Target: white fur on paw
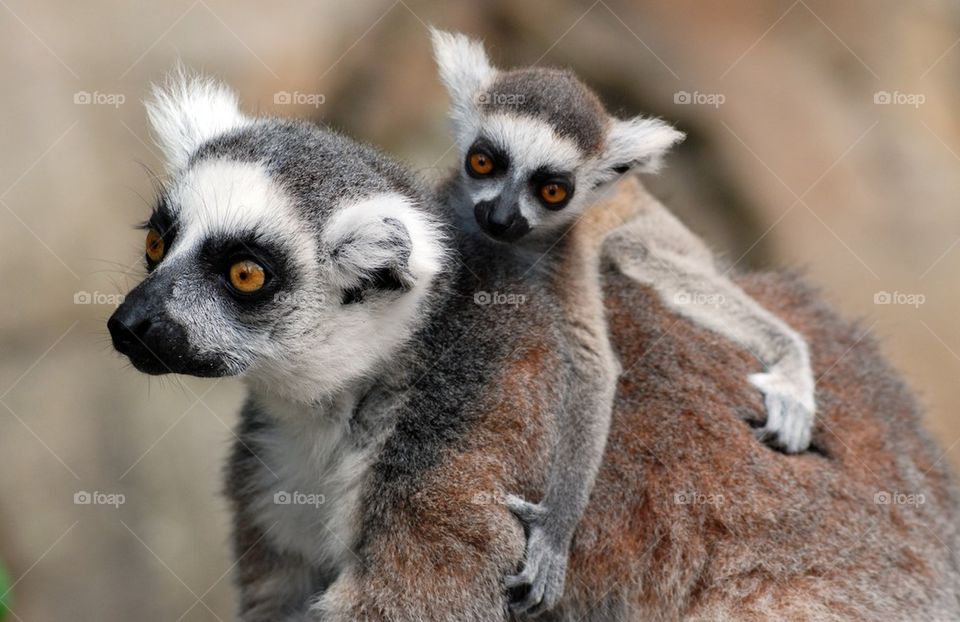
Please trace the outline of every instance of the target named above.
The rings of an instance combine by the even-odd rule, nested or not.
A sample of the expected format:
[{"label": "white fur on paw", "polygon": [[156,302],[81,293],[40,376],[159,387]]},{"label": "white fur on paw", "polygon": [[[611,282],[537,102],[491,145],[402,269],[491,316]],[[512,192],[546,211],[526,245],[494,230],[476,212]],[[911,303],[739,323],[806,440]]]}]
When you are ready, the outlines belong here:
[{"label": "white fur on paw", "polygon": [[551,543],[544,530],[538,525],[531,525],[524,566],[520,574],[506,577],[505,584],[508,589],[527,587],[528,591],[517,600],[510,603],[510,607],[513,612],[522,616],[534,617],[555,607],[563,594],[568,553]]},{"label": "white fur on paw", "polygon": [[[795,382],[789,377],[775,371],[767,373],[758,373],[750,375],[747,380],[763,393],[765,406],[767,410],[767,420],[764,426],[758,430],[758,435],[762,438],[790,453],[802,452],[808,448],[811,440],[815,408],[814,394],[811,382]],[[810,389],[804,388],[809,383]]]}]

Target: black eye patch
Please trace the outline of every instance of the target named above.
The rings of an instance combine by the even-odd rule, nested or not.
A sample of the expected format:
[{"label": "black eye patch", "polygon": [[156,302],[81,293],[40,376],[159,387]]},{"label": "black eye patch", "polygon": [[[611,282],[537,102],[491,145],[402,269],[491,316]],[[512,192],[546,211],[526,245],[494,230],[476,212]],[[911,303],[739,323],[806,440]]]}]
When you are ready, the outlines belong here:
[{"label": "black eye patch", "polygon": [[[167,253],[172,246],[177,234],[177,228],[173,213],[170,209],[165,197],[161,196],[148,219],[136,227],[145,231],[154,230],[159,234],[163,242],[163,245]],[[157,264],[153,262],[147,256],[146,261],[148,271],[152,271]]]},{"label": "black eye patch", "polygon": [[[473,143],[467,153],[464,164],[465,171],[471,178],[480,179],[502,175],[509,169],[510,163],[509,157],[505,151],[497,146],[491,140],[481,136]],[[491,160],[493,167],[492,171],[488,174],[477,174],[471,165],[471,156],[478,153],[482,153]]]},{"label": "black eye patch", "polygon": [[[281,244],[254,231],[242,234],[226,235],[214,235],[207,238],[201,243],[196,261],[211,277],[221,283],[225,292],[239,305],[249,308],[264,304],[268,304],[276,299],[279,292],[293,292],[296,287],[296,271],[290,257]],[[266,278],[262,288],[252,294],[237,295],[235,289],[229,286],[228,277],[231,266],[239,262],[248,260],[254,262],[263,268]]]},{"label": "black eye patch", "polygon": [[568,205],[573,196],[575,189],[574,177],[572,173],[554,170],[543,167],[531,174],[529,182],[531,192],[544,208],[553,211],[557,211]]}]

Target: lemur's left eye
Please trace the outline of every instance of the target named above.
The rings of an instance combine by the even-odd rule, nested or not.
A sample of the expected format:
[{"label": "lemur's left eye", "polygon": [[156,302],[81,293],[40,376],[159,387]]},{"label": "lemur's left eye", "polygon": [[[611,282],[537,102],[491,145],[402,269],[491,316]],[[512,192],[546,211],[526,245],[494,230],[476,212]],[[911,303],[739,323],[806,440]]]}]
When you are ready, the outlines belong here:
[{"label": "lemur's left eye", "polygon": [[539,189],[539,195],[544,202],[550,206],[558,206],[566,201],[569,193],[567,187],[563,184],[555,182],[551,182],[542,185]]},{"label": "lemur's left eye", "polygon": [[475,151],[469,155],[468,160],[469,166],[472,172],[479,176],[486,176],[493,172],[494,168],[494,163],[492,157],[481,151]]},{"label": "lemur's left eye", "polygon": [[165,253],[165,243],[160,233],[156,230],[152,228],[148,230],[145,242],[145,252],[149,261],[155,264],[161,261]]},{"label": "lemur's left eye", "polygon": [[259,290],[264,286],[266,279],[266,273],[263,267],[257,263],[251,260],[243,260],[235,263],[230,267],[229,274],[229,279],[232,286],[238,291],[242,293],[253,293]]}]

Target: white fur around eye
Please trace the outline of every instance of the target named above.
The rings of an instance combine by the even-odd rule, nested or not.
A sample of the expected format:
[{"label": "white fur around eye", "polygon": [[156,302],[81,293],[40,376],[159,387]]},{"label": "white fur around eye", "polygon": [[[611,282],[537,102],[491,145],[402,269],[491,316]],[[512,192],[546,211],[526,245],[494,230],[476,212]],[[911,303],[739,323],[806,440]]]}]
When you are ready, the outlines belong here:
[{"label": "white fur around eye", "polygon": [[[583,161],[583,154],[574,141],[558,135],[549,124],[534,118],[503,113],[483,115],[477,119],[478,127],[474,134],[464,138],[459,145],[463,159],[478,136],[482,136],[504,151],[509,159],[509,183],[525,187],[528,179],[535,171],[542,169],[577,173]],[[523,192],[519,198],[520,211],[532,227],[543,225],[561,225],[577,213],[579,204],[576,200],[560,212],[546,211],[533,196]],[[504,189],[505,182],[477,181],[468,178],[464,175],[470,198],[474,204],[480,201],[495,199]]]},{"label": "white fur around eye", "polygon": [[[535,118],[504,113],[497,113],[483,116],[479,133],[506,152],[510,160],[510,168],[512,172],[526,171],[527,175],[540,168],[546,168],[559,171],[574,171],[582,161],[583,153],[574,141],[559,135],[548,123]],[[460,146],[465,152],[473,141]]]},{"label": "white fur around eye", "polygon": [[177,213],[178,227],[178,238],[167,258],[187,252],[204,238],[214,234],[229,235],[254,231],[281,239],[306,263],[315,259],[314,248],[288,196],[261,163],[224,159],[201,160],[186,171],[170,189],[170,204]]}]

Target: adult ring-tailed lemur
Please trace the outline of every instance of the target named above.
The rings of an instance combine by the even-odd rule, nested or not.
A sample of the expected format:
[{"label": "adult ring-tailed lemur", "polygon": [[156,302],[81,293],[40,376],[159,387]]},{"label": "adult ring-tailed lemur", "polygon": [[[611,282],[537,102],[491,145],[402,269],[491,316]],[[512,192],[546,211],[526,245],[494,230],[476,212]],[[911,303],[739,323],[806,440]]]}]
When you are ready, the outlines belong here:
[{"label": "adult ring-tailed lemur", "polygon": [[[108,322],[115,346],[142,372],[242,377],[248,390],[226,484],[232,505],[242,620],[505,620],[509,610],[504,577],[522,568],[526,547],[523,525],[502,501],[510,494],[541,499],[566,420],[559,416],[582,381],[562,299],[563,262],[579,232],[577,227],[546,257],[534,260],[521,245],[506,245],[455,228],[451,210],[406,170],[375,151],[312,123],[245,116],[230,91],[212,81],[179,77],[155,95],[149,111],[172,173],[147,224],[147,274]],[[764,407],[744,378],[755,362],[750,354],[689,322],[674,326],[674,313],[634,277],[605,266],[603,292],[614,353],[627,371],[619,378],[606,449],[586,511],[571,544],[568,581],[553,618],[606,620],[757,617],[773,610],[794,618],[841,610],[866,619],[895,613],[945,619],[956,615],[956,555],[938,540],[956,545],[956,498],[933,449],[919,432],[912,400],[853,328],[833,318],[801,286],[773,279],[746,281],[748,291],[806,333],[817,370],[831,372],[821,389],[820,415],[836,435],[867,435],[849,448],[825,436],[821,455],[786,456],[759,444],[741,417]],[[860,499],[878,486],[874,472],[927,497],[924,515],[896,514]],[[482,293],[508,293],[523,304],[484,304]],[[878,570],[896,542],[906,563]],[[722,490],[726,502],[687,502]]]}]

